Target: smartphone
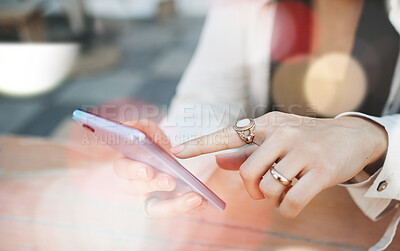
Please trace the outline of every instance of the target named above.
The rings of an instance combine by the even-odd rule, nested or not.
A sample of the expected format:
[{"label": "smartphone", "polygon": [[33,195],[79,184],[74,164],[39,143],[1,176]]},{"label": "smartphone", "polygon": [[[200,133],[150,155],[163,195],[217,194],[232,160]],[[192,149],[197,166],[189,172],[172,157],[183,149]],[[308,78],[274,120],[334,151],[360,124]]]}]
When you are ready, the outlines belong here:
[{"label": "smartphone", "polygon": [[197,178],[193,175],[171,156],[149,138],[141,131],[121,124],[82,110],[74,110],[72,118],[84,127],[94,134],[95,138],[117,151],[127,158],[146,163],[160,171],[168,174],[174,177],[178,183],[182,184],[191,191],[198,193],[214,207],[222,211],[226,208],[225,202],[221,199]]}]

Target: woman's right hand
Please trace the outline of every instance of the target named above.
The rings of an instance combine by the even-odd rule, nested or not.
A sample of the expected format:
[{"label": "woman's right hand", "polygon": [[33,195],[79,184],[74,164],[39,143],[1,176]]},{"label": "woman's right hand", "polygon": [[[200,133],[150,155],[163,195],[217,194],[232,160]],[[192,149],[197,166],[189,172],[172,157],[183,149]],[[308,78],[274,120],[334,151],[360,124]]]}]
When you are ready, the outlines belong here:
[{"label": "woman's right hand", "polygon": [[[139,196],[144,196],[149,199],[145,209],[147,217],[156,219],[172,217],[184,214],[193,211],[197,211],[207,207],[207,202],[198,194],[193,192],[189,192],[182,194],[175,193],[176,182],[173,177],[165,173],[160,172],[151,166],[145,163],[121,157],[114,162],[114,170],[117,176],[123,179],[125,184],[124,189],[128,194]],[[143,132],[162,148],[169,153],[170,145],[169,140],[160,128],[153,122],[145,120],[139,121],[131,121],[123,124],[137,129]],[[160,192],[167,192],[174,193],[173,198],[162,199],[160,195],[156,196]]]}]

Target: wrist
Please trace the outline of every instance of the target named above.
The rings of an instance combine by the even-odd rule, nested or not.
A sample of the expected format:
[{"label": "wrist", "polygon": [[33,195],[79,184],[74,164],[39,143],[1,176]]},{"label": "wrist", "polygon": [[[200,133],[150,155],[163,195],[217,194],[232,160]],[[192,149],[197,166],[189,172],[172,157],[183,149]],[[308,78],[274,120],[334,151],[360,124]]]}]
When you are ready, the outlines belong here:
[{"label": "wrist", "polygon": [[375,153],[368,164],[371,164],[376,162],[380,160],[385,157],[387,151],[388,145],[388,135],[386,129],[381,125],[371,120],[364,118],[359,118],[362,120],[367,124],[368,124],[370,128],[368,135],[371,135],[372,139],[372,143],[375,145],[375,149],[374,153]]},{"label": "wrist", "polygon": [[365,142],[364,140],[360,141],[372,146],[372,153],[368,157],[366,165],[371,165],[378,162],[380,163],[385,158],[388,146],[388,135],[386,129],[381,125],[367,118],[355,116],[345,116],[337,118],[342,121],[346,121],[345,123],[358,130],[362,130],[363,131]]}]

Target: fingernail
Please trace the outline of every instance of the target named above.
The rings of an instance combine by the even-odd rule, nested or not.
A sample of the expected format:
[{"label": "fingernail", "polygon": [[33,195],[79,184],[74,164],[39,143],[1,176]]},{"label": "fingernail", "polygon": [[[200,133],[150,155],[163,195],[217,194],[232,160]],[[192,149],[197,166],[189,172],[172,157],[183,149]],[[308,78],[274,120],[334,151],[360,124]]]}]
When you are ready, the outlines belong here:
[{"label": "fingernail", "polygon": [[163,177],[159,177],[157,183],[158,181],[159,186],[163,188],[169,188],[171,187],[168,177],[162,176]]},{"label": "fingernail", "polygon": [[177,154],[181,153],[184,149],[184,145],[182,144],[171,148],[170,151],[174,154],[176,155]]},{"label": "fingernail", "polygon": [[147,169],[145,168],[139,168],[137,172],[138,172],[138,176],[141,178],[147,178],[148,176]]},{"label": "fingernail", "polygon": [[190,196],[187,200],[187,204],[189,208],[193,208],[199,206],[202,202],[202,198],[200,196],[196,195],[194,195]]}]

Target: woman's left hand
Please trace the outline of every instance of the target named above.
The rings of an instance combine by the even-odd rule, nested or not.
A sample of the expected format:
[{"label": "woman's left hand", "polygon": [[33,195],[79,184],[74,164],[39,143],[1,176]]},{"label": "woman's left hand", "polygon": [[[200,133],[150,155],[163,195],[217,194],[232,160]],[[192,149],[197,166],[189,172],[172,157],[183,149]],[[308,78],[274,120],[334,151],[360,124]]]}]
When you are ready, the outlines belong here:
[{"label": "woman's left hand", "polygon": [[[316,119],[278,112],[271,112],[256,119],[255,136],[254,141],[257,145],[242,149],[237,152],[217,156],[217,162],[223,168],[239,171],[249,195],[254,199],[268,199],[279,208],[282,215],[289,218],[297,216],[306,205],[322,190],[349,180],[359,173],[363,168],[376,162],[385,155],[388,143],[387,134],[384,128],[374,122],[358,117],[345,116],[335,119]],[[203,154],[244,146],[245,145],[232,126],[213,133],[187,142],[170,150],[179,158],[188,158]],[[292,187],[283,185],[273,178],[269,170],[274,163],[276,171],[289,180],[296,178],[299,180]]]}]

